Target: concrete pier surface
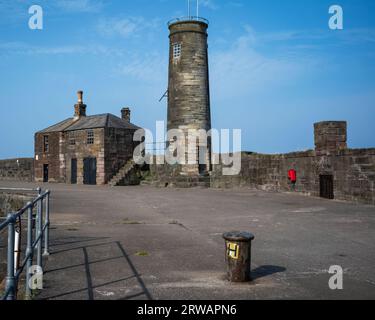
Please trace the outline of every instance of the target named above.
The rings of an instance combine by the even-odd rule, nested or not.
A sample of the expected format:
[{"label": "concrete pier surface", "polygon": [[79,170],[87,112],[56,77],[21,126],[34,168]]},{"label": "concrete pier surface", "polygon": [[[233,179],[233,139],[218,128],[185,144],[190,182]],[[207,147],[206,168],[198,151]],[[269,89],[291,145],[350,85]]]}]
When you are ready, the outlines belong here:
[{"label": "concrete pier surface", "polygon": [[[282,193],[270,193],[249,189],[220,190],[216,189],[182,189],[156,188],[145,186],[128,187],[86,186],[47,184],[41,188],[51,190],[51,253],[44,267],[44,289],[37,299],[192,299],[375,299],[375,207]],[[253,283],[231,284],[225,280],[225,247],[222,233],[235,230],[248,231],[255,235],[252,250],[252,269]],[[343,267],[343,290],[331,290],[328,285],[331,275],[328,271],[333,264]],[[34,183],[5,182],[0,182],[0,187],[37,187]]]}]

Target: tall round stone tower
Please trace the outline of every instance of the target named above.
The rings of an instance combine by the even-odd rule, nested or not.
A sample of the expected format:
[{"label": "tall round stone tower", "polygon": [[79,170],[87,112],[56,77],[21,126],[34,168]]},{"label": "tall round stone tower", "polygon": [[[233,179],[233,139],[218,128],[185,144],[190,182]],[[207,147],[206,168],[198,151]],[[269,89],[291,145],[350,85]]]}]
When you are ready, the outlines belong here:
[{"label": "tall round stone tower", "polygon": [[194,155],[197,160],[194,164],[190,163],[183,166],[181,174],[186,175],[192,175],[207,174],[211,166],[211,137],[204,142],[200,141],[197,147],[193,147],[188,144],[189,139],[189,129],[198,130],[202,129],[207,131],[211,130],[210,98],[209,83],[208,50],[207,37],[208,21],[204,19],[195,17],[175,20],[169,23],[170,37],[169,72],[168,99],[168,130],[175,129],[180,129],[185,132],[186,142],[185,141],[186,159],[189,153]]}]

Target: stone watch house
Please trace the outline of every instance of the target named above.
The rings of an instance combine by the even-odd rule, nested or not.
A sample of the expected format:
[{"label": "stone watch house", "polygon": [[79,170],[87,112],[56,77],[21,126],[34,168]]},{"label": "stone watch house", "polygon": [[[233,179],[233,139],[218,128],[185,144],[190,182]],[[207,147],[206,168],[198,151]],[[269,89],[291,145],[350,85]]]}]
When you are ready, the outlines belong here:
[{"label": "stone watch house", "polygon": [[129,160],[133,159],[133,152],[136,145],[133,141],[133,134],[140,128],[130,122],[130,108],[121,109],[121,118],[111,114],[105,114],[86,116],[86,106],[83,102],[83,91],[78,91],[78,103],[74,107],[74,116],[41,131],[35,133],[35,147],[34,174],[36,182],[54,182],[76,184],[107,184]]}]

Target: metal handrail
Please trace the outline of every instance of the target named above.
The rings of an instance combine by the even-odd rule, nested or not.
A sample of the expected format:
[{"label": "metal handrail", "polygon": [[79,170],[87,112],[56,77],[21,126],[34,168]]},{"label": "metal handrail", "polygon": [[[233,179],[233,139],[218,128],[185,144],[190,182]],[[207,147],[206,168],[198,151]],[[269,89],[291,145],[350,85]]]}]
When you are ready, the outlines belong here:
[{"label": "metal handrail", "polygon": [[[43,261],[42,256],[49,256],[49,231],[50,221],[49,217],[50,211],[49,201],[50,197],[50,191],[47,190],[44,192],[38,187],[38,195],[33,201],[29,202],[21,209],[17,212],[8,214],[6,220],[0,224],[0,232],[7,227],[8,229],[7,267],[7,272],[5,292],[3,296],[0,299],[3,300],[16,300],[18,284],[20,276],[26,267],[26,281],[25,298],[30,300],[31,296],[30,280],[32,275],[30,272],[33,262],[34,250],[36,250],[37,262],[37,266],[42,269]],[[21,263],[19,268],[15,271],[15,259],[14,255],[15,249],[15,226],[17,219],[21,217],[27,211],[27,245],[25,257]],[[37,210],[35,239],[33,239],[33,211],[36,206]],[[44,253],[42,253],[43,239],[44,241]],[[45,214],[43,220],[43,210]]]},{"label": "metal handrail", "polygon": [[201,17],[195,16],[191,16],[187,17],[175,18],[171,20],[166,24],[169,26],[175,23],[182,22],[196,21],[206,23],[208,26],[209,22],[207,19]]}]

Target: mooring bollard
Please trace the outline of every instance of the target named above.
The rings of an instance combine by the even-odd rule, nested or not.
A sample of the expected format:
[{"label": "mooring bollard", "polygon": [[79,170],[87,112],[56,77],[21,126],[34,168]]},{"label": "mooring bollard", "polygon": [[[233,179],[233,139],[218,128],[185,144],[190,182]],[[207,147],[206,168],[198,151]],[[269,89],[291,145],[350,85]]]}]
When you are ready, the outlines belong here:
[{"label": "mooring bollard", "polygon": [[223,234],[223,237],[225,240],[227,272],[227,277],[230,282],[246,282],[251,280],[251,242],[255,238],[253,234],[246,232],[231,232]]}]

